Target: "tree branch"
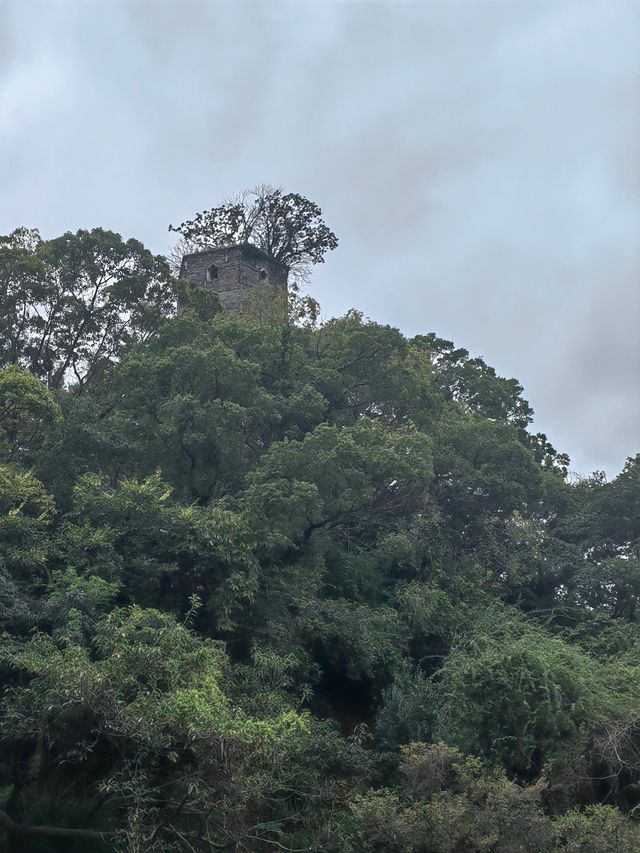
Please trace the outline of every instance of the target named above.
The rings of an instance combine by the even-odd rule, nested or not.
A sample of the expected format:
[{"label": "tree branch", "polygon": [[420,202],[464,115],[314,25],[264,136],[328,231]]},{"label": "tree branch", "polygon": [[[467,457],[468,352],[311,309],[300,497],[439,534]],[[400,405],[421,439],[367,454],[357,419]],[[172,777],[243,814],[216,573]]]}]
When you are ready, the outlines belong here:
[{"label": "tree branch", "polygon": [[0,810],[0,823],[10,834],[20,836],[48,836],[72,838],[81,838],[99,840],[103,840],[107,836],[111,836],[118,833],[114,831],[102,831],[80,828],[71,828],[41,825],[35,826],[26,826],[16,823],[4,810]]}]

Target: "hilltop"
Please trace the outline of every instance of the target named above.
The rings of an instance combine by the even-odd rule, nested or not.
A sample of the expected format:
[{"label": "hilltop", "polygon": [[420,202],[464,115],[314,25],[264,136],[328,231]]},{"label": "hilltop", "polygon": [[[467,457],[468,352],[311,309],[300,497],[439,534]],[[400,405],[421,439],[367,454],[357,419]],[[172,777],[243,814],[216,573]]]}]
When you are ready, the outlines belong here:
[{"label": "hilltop", "polygon": [[240,314],[223,311],[216,294],[175,278],[165,259],[100,228],[46,241],[24,228],[0,243],[3,333],[0,357],[0,608],[2,677],[5,689],[0,726],[0,819],[7,851],[434,851],[615,851],[640,849],[633,809],[640,800],[639,563],[640,456],[610,483],[601,475],[569,482],[566,456],[530,428],[533,413],[520,384],[428,330],[412,339],[355,311],[320,323],[314,299],[257,283]]}]

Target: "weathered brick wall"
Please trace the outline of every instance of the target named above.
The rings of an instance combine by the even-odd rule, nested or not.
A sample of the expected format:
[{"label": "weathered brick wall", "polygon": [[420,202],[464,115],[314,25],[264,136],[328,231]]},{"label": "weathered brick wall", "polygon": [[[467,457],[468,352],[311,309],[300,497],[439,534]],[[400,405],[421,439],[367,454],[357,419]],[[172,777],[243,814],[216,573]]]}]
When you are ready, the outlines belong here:
[{"label": "weathered brick wall", "polygon": [[[249,290],[257,284],[267,281],[287,292],[287,271],[285,267],[263,255],[251,247],[236,246],[228,248],[215,249],[184,256],[181,269],[180,276],[189,280],[193,286],[206,287],[216,292],[224,309],[235,312],[241,311],[243,302]],[[207,271],[213,263],[217,269],[217,278],[208,280]]]}]

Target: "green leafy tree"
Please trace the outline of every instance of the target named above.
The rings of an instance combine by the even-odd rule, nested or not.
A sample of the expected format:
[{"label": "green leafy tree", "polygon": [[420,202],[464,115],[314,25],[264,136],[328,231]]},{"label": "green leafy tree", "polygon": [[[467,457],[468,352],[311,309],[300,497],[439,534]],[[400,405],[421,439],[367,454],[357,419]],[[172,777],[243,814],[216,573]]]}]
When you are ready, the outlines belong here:
[{"label": "green leafy tree", "polygon": [[194,219],[186,221],[177,227],[169,226],[169,230],[181,234],[184,239],[177,249],[180,256],[186,248],[194,251],[246,243],[253,245],[300,276],[305,277],[311,265],[323,262],[326,252],[338,246],[337,236],[323,223],[321,209],[317,204],[296,193],[284,193],[282,189],[266,185],[261,185],[225,202],[220,206],[196,215]]},{"label": "green leafy tree", "polygon": [[35,620],[33,612],[36,605],[38,592],[44,589],[49,575],[48,558],[51,548],[50,531],[55,509],[53,500],[44,487],[31,473],[15,465],[0,464],[0,629],[21,632],[33,627]]},{"label": "green leafy tree", "polygon": [[132,342],[148,339],[175,308],[177,289],[164,259],[153,255],[136,240],[124,241],[118,234],[98,228],[71,233],[43,242],[34,231],[26,241],[24,228],[0,241],[0,307],[7,344],[3,354],[4,364],[21,364],[44,381],[49,388],[59,388],[71,383],[77,393],[82,393],[90,383],[95,382]]},{"label": "green leafy tree", "polygon": [[564,642],[520,621],[517,615],[491,609],[482,615],[468,636],[452,649],[437,677],[439,701],[436,729],[442,737],[463,749],[500,763],[512,774],[531,779],[539,775],[545,763],[557,759],[572,751],[579,753],[584,747],[584,739],[603,717],[613,718],[622,707],[633,708],[635,703],[631,694],[616,695],[616,684],[603,667]]},{"label": "green leafy tree", "polygon": [[[320,323],[317,303],[295,292],[285,300],[257,287],[242,318],[221,312],[215,294],[174,281],[164,260],[99,228],[43,242],[36,232],[20,229],[0,242],[0,604],[2,707],[0,711],[0,845],[10,853],[69,851],[331,851],[559,851],[640,849],[633,815],[640,799],[640,626],[638,622],[638,459],[630,459],[618,478],[566,479],[566,457],[529,429],[531,412],[519,384],[433,334],[407,339],[396,329],[368,321],[357,311]],[[263,232],[269,219],[323,237],[313,209],[279,194],[270,207],[214,210],[202,240],[266,242],[260,252],[320,252],[321,244],[286,243],[286,231]]]},{"label": "green leafy tree", "polygon": [[62,417],[60,406],[51,394],[39,380],[16,365],[9,365],[0,371],[0,453],[4,454],[5,461],[15,461],[29,453],[37,440],[47,428],[52,431],[60,424]]},{"label": "green leafy tree", "polygon": [[[55,805],[75,821],[91,822],[93,830],[68,835],[88,839],[119,837],[147,850],[162,850],[182,838],[211,839],[225,847],[234,843],[250,845],[258,830],[248,818],[268,793],[294,779],[298,769],[295,758],[303,748],[308,729],[307,720],[292,709],[270,719],[250,718],[230,703],[224,692],[225,658],[220,648],[199,638],[161,612],[137,609],[113,612],[100,623],[93,642],[95,652],[72,643],[57,644],[41,633],[24,645],[4,644],[4,662],[30,676],[27,685],[14,690],[3,706],[4,735],[22,742],[22,761],[31,766],[27,775],[18,766],[12,797],[20,796],[20,821],[4,818],[8,830],[37,839],[41,816]],[[38,739],[44,737],[51,744],[45,750]],[[47,779],[46,794],[41,794],[42,779]]]}]

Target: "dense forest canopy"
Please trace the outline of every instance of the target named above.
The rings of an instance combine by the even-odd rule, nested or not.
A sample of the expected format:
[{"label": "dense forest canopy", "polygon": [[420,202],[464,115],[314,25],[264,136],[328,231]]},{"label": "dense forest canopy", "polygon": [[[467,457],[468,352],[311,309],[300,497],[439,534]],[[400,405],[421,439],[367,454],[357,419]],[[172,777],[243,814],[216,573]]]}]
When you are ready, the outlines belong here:
[{"label": "dense forest canopy", "polygon": [[21,229],[0,241],[0,663],[4,688],[0,713],[0,833],[6,851],[379,851],[451,853],[458,851],[627,851],[640,849],[634,809],[640,801],[640,540],[640,456],[630,460],[617,478],[567,479],[567,457],[529,430],[532,412],[517,381],[502,378],[482,360],[427,332],[411,339],[354,311],[319,324],[314,300],[255,288],[243,318],[221,313],[215,295],[174,279],[166,260],[101,228],[42,241],[37,232]]}]

